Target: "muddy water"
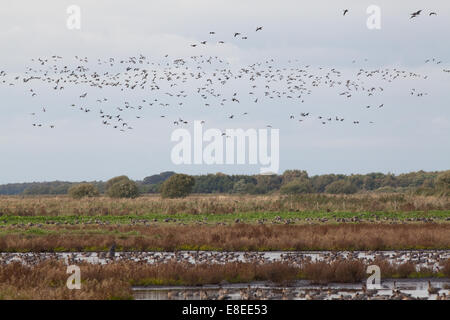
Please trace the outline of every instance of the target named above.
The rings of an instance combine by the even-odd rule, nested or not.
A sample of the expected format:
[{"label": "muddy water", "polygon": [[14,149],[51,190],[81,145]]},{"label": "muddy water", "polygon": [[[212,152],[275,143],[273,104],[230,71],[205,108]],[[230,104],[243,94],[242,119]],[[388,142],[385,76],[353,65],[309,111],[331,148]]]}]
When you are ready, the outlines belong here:
[{"label": "muddy water", "polygon": [[386,280],[382,282],[380,290],[364,291],[362,283],[356,284],[329,284],[321,286],[311,284],[309,281],[304,280],[295,282],[289,286],[282,287],[265,282],[256,282],[249,284],[225,284],[220,286],[214,285],[208,285],[196,287],[137,287],[133,288],[134,297],[138,300],[250,300],[254,299],[263,300],[360,300],[372,299],[383,300],[397,299],[401,300],[414,299],[432,300],[445,299],[450,295],[450,279],[441,279],[443,280],[430,279],[431,287],[437,291],[430,294],[428,280],[423,280],[398,279],[396,280]]}]

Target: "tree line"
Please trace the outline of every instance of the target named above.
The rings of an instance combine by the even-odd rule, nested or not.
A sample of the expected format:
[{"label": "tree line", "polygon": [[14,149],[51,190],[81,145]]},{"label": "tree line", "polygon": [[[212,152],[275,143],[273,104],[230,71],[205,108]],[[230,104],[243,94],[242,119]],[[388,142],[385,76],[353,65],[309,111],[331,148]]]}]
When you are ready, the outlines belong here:
[{"label": "tree line", "polygon": [[359,192],[399,192],[412,191],[427,194],[448,194],[450,183],[450,170],[438,172],[430,172],[420,171],[396,175],[379,173],[345,175],[341,174],[329,174],[309,176],[307,172],[302,170],[288,170],[280,175],[228,175],[221,173],[193,176],[181,175],[171,171],[164,172],[146,177],[142,180],[134,181],[125,176],[116,177],[106,182],[100,181],[75,183],[62,181],[23,183],[0,185],[0,195],[55,195],[68,194],[75,186],[84,189],[81,193],[86,193],[91,195],[104,194],[114,197],[128,192],[129,198],[139,194],[164,193],[164,184],[171,185],[167,181],[173,176],[177,176],[172,183],[172,189],[177,187],[177,182],[188,184],[189,193],[267,194],[272,193],[292,194],[311,193],[351,194]]}]

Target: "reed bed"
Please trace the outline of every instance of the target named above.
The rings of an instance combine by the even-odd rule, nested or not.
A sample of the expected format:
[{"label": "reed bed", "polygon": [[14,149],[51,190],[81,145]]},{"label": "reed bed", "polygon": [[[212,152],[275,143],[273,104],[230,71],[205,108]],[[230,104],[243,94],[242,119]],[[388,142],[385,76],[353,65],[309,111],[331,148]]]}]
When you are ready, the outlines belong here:
[{"label": "reed bed", "polygon": [[[235,262],[221,265],[213,264],[193,264],[171,262],[163,264],[147,264],[128,262],[116,262],[105,265],[96,265],[85,263],[79,264],[82,284],[80,290],[70,290],[65,286],[68,276],[66,272],[67,265],[59,261],[51,260],[32,266],[23,265],[18,262],[6,265],[0,265],[0,299],[132,299],[132,286],[173,285],[180,285],[193,286],[205,284],[234,283],[246,283],[256,281],[269,281],[286,284],[299,279],[308,279],[315,283],[339,282],[344,283],[355,283],[363,281],[367,276],[365,272],[367,265],[355,260],[344,260],[336,261],[330,264],[323,262],[310,263],[297,267],[278,262],[264,264]],[[448,268],[445,274],[438,274],[430,270],[424,270],[418,272],[408,264],[392,265],[386,262],[380,266],[382,278],[399,277],[405,278],[427,276],[450,277]],[[450,260],[446,260],[446,265],[450,265]]]},{"label": "reed bed", "polygon": [[75,215],[96,216],[102,216],[113,215],[117,216],[130,215],[143,215],[151,213],[173,214],[177,213],[196,214],[227,214],[247,212],[362,212],[401,212],[443,210],[450,210],[450,197],[426,196],[407,194],[383,194],[368,193],[352,195],[311,194],[293,196],[277,195],[246,196],[230,195],[194,195],[181,199],[163,199],[158,195],[141,196],[135,199],[113,199],[105,197],[87,198],[76,200],[66,196],[0,196],[0,215],[21,216],[71,216]]},{"label": "reed bed", "polygon": [[92,226],[81,225],[59,226],[48,226],[37,228],[15,228],[3,229],[0,238],[0,251],[12,252],[93,251],[107,250],[115,242],[118,250],[129,251],[156,251],[201,250],[236,251],[310,250],[393,250],[422,249],[450,249],[450,223],[398,224],[368,224],[364,223],[346,224],[277,225],[237,224],[230,225],[155,225],[143,226],[116,225]]}]

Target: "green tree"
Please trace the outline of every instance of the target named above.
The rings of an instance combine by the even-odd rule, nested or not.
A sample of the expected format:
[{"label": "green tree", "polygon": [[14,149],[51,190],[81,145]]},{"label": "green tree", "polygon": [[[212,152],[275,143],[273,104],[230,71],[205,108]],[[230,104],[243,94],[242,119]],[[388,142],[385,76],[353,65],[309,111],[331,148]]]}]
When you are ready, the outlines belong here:
[{"label": "green tree", "polygon": [[107,190],[107,195],[111,197],[112,198],[135,198],[139,196],[139,187],[134,181],[130,180],[121,179],[116,182],[110,186]]},{"label": "green tree", "polygon": [[311,178],[314,189],[315,192],[319,192],[320,193],[325,192],[326,187],[330,184],[337,180],[337,176],[333,174],[327,174],[325,175],[315,176]]},{"label": "green tree", "polygon": [[115,177],[111,179],[106,182],[105,189],[106,191],[115,184],[122,181],[131,181],[127,176],[123,175],[121,176]]},{"label": "green tree", "polygon": [[312,183],[307,179],[303,178],[297,178],[288,183],[283,185],[279,191],[283,194],[293,194],[308,193],[312,193],[313,191]]},{"label": "green tree", "polygon": [[257,193],[267,193],[274,190],[278,190],[281,186],[282,180],[281,176],[275,175],[257,175],[256,178],[257,183],[256,186]]},{"label": "green tree", "polygon": [[249,189],[249,187],[247,183],[244,179],[242,179],[234,183],[232,192],[234,193],[243,194],[248,193]]},{"label": "green tree", "polygon": [[297,179],[308,179],[308,174],[306,171],[302,170],[286,170],[282,175],[282,183],[285,184]]},{"label": "green tree", "polygon": [[176,198],[185,197],[191,193],[195,183],[195,179],[191,176],[183,174],[175,174],[165,181],[162,186],[161,193],[163,198]]},{"label": "green tree", "polygon": [[163,172],[159,174],[154,175],[144,178],[143,183],[144,184],[148,185],[151,184],[156,184],[161,183],[168,179],[171,176],[175,174],[175,172],[169,171],[165,172]]},{"label": "green tree", "polygon": [[328,185],[325,189],[326,193],[337,194],[352,194],[357,192],[358,188],[349,181],[343,180],[338,180]]},{"label": "green tree", "polygon": [[83,183],[74,186],[69,189],[68,193],[72,198],[76,199],[80,199],[84,197],[94,197],[99,196],[99,192],[97,188],[93,185],[88,183]]}]

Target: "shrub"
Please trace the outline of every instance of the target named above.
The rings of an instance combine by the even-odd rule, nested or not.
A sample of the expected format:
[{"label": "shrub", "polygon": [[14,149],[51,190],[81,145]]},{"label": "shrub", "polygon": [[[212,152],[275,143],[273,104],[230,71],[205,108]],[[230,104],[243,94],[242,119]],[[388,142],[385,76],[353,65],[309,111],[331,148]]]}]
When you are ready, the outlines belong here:
[{"label": "shrub", "polygon": [[127,180],[123,179],[122,179],[110,186],[107,190],[107,194],[112,198],[135,198],[139,196],[139,189],[137,185],[134,181],[132,181],[127,178]]},{"label": "shrub", "polygon": [[185,197],[190,194],[195,183],[195,179],[191,176],[183,174],[175,174],[165,181],[162,186],[161,193],[163,198],[178,198]]},{"label": "shrub", "polygon": [[130,181],[130,179],[126,176],[125,175],[121,176],[115,177],[111,179],[106,182],[105,189],[107,190],[115,184],[122,181]]},{"label": "shrub", "polygon": [[83,183],[74,186],[69,189],[68,193],[72,198],[76,199],[80,199],[86,197],[95,197],[99,195],[99,191],[98,190],[94,185],[87,183]]}]

